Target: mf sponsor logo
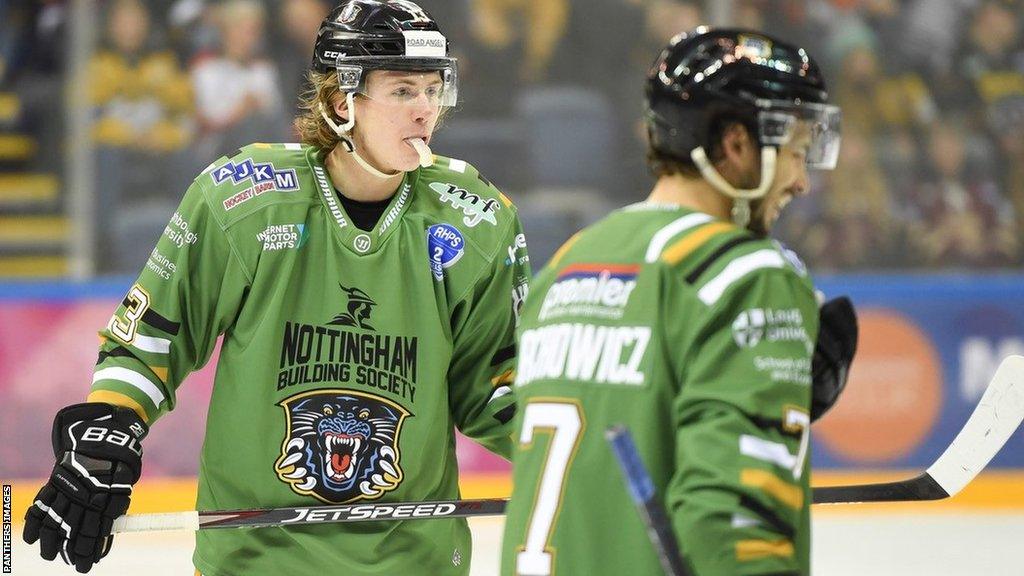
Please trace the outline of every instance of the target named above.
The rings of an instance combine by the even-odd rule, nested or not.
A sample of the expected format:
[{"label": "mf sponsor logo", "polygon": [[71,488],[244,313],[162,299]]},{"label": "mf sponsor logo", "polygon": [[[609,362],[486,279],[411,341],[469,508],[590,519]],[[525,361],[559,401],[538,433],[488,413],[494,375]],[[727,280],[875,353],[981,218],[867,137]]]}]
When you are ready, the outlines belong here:
[{"label": "mf sponsor logo", "polygon": [[642,385],[645,381],[645,375],[641,368],[647,347],[651,337],[651,329],[647,326],[601,326],[579,323],[564,323],[523,331],[518,351],[519,359],[515,384],[520,387],[540,379],[562,379],[607,384],[630,385]]},{"label": "mf sponsor logo", "polygon": [[495,214],[502,207],[497,199],[485,199],[473,193],[449,183],[442,183],[434,182],[428,186],[438,194],[441,201],[450,205],[464,214],[463,223],[469,227],[474,227],[482,221],[486,222],[492,225],[497,225]]},{"label": "mf sponsor logo", "polygon": [[255,163],[249,158],[237,164],[229,162],[212,170],[210,174],[215,184],[219,185],[229,180],[234,184],[249,182],[251,186],[231,196],[223,201],[224,210],[230,210],[251,199],[269,191],[293,191],[299,188],[297,175],[295,169],[276,169],[272,163]]},{"label": "mf sponsor logo", "polygon": [[523,265],[529,262],[529,257],[526,251],[527,249],[525,234],[521,233],[515,236],[515,240],[507,248],[507,257],[505,261],[506,266],[515,263],[519,265]]},{"label": "mf sponsor logo", "polygon": [[545,294],[539,315],[541,321],[567,315],[590,316],[604,318],[620,318],[633,290],[636,286],[636,277],[639,270],[639,265],[583,264],[575,264],[565,268]]},{"label": "mf sponsor logo", "polygon": [[733,339],[740,348],[752,348],[763,342],[781,342],[792,341],[801,342],[808,346],[809,350],[814,348],[805,329],[801,311],[796,308],[780,309],[758,308],[753,308],[742,311],[738,314],[732,325]]},{"label": "mf sponsor logo", "polygon": [[303,246],[308,238],[308,233],[305,224],[285,224],[281,225],[269,225],[261,232],[256,235],[257,241],[261,243],[263,251],[276,251],[290,249],[297,249]]},{"label": "mf sponsor logo", "polygon": [[178,212],[175,212],[165,229],[163,234],[180,249],[187,245],[195,245],[199,238],[197,233],[192,230],[189,222],[182,217]]}]

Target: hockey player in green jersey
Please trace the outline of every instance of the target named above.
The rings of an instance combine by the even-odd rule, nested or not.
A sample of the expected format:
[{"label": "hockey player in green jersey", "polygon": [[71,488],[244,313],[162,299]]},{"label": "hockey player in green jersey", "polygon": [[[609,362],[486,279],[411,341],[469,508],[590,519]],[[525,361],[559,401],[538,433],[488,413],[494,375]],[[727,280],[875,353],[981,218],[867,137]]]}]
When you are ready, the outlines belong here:
[{"label": "hockey player in green jersey", "polygon": [[808,168],[833,168],[838,151],[840,110],[829,104],[821,71],[803,50],[754,31],[701,29],[675,37],[650,70],[645,91],[650,165],[658,180],[647,201],[618,210],[570,239],[535,278],[522,315],[515,386],[517,405],[512,499],[507,510],[501,565],[503,575],[648,575],[662,571],[603,433],[613,425],[629,426],[667,512],[687,563],[696,576],[792,575],[809,573],[809,502],[808,427],[841,392],[856,341],[856,320],[845,298],[819,309],[812,284],[800,260],[766,235],[785,203],[808,190]]},{"label": "hockey player in green jersey", "polygon": [[[456,67],[438,25],[417,5],[407,1],[348,0],[333,10],[318,31],[306,113],[296,121],[303,144],[254,144],[213,162],[190,186],[143,269],[106,327],[88,401],[59,411],[52,432],[57,465],[26,516],[25,539],[39,542],[45,559],[59,555],[85,573],[110,550],[112,519],[125,512],[142,464],[142,445],[149,427],[175,406],[176,391],[189,373],[208,362],[219,336],[223,337],[201,457],[197,509],[206,510],[459,498],[455,429],[508,458],[514,405],[509,394],[515,355],[514,328],[528,286],[528,259],[516,207],[467,162],[432,155],[428,143],[441,111],[456,102]],[[205,576],[468,574],[471,551],[470,534],[465,520],[440,519],[429,522],[380,522],[198,532],[193,564]]]}]

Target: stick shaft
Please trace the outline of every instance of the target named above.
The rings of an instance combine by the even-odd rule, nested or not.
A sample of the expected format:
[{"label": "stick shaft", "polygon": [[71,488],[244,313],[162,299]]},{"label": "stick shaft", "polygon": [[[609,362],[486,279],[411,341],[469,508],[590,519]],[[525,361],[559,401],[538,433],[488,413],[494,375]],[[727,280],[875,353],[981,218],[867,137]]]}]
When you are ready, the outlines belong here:
[{"label": "stick shaft", "polygon": [[346,522],[380,521],[385,520],[413,520],[503,515],[507,504],[507,498],[487,499],[358,504],[348,505],[217,511],[130,515],[119,517],[114,523],[113,532],[129,532],[159,530],[187,530],[229,528],[247,528]]},{"label": "stick shaft", "polygon": [[605,435],[618,461],[624,476],[629,493],[648,532],[649,538],[661,563],[664,572],[669,576],[691,576],[682,558],[678,543],[663,505],[657,498],[653,482],[642,460],[628,429],[622,426],[617,426],[608,430]]}]

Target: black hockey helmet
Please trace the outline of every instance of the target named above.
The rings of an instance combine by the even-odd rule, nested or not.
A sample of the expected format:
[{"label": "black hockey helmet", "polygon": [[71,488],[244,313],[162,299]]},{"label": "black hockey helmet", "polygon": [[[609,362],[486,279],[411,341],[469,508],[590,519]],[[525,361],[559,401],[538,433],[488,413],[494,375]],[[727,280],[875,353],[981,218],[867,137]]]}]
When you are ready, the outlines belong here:
[{"label": "black hockey helmet", "polygon": [[688,163],[693,160],[693,151],[708,148],[712,121],[723,113],[737,118],[753,130],[759,146],[777,146],[786,143],[797,120],[811,121],[812,143],[807,155],[808,168],[833,169],[838,155],[841,117],[838,107],[827,104],[828,92],[820,69],[804,49],[752,30],[701,28],[677,35],[660,54],[648,72],[645,94],[645,116],[651,148],[661,155]]},{"label": "black hockey helmet", "polygon": [[348,92],[361,92],[365,89],[366,72],[374,70],[438,71],[444,83],[442,105],[454,106],[457,96],[456,59],[449,57],[448,42],[433,18],[416,3],[406,0],[347,0],[334,7],[320,26],[315,43],[312,70],[323,73],[337,71],[341,90]]}]

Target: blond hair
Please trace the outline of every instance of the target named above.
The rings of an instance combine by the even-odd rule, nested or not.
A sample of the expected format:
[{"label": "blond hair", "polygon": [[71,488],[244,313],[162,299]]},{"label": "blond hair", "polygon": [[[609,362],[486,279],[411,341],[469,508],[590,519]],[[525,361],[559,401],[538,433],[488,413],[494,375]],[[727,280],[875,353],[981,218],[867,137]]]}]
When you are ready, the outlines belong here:
[{"label": "blond hair", "polygon": [[307,80],[306,87],[299,97],[299,107],[300,111],[293,124],[301,143],[314,147],[322,151],[330,151],[342,140],[328,124],[321,114],[321,102],[326,113],[333,115],[333,103],[336,98],[343,97],[337,74],[332,72],[322,73],[310,70],[306,75]]}]

